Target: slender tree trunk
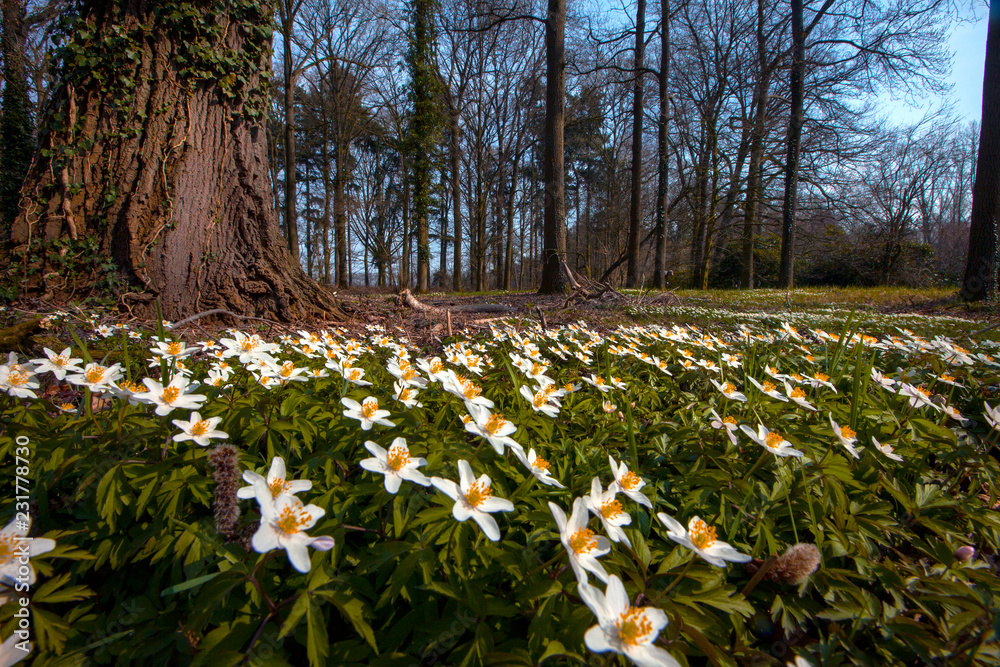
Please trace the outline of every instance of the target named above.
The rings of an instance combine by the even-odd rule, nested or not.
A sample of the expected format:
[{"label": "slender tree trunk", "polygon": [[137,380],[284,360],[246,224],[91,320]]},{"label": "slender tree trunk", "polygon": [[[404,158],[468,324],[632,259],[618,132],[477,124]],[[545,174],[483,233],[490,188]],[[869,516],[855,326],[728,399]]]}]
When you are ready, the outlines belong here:
[{"label": "slender tree trunk", "polygon": [[779,287],[790,288],[794,286],[794,224],[798,200],[797,191],[802,129],[804,121],[805,38],[803,24],[803,0],[791,0],[792,62],[790,70],[790,113],[787,137],[787,151],[785,175],[785,188],[782,212],[782,233],[781,260],[779,272]]},{"label": "slender tree trunk", "polygon": [[742,242],[742,266],[740,288],[745,289],[754,289],[754,240],[755,230],[760,214],[760,201],[762,185],[762,169],[767,129],[767,103],[770,85],[771,70],[766,61],[766,45],[764,27],[764,0],[757,0],[757,11],[756,40],[758,73],[754,95],[754,113],[747,181]]},{"label": "slender tree trunk", "polygon": [[10,231],[18,212],[20,201],[20,192],[30,165],[34,147],[34,129],[25,62],[25,52],[26,34],[24,25],[26,8],[23,0],[1,0],[0,5],[2,16],[2,42],[3,80],[4,86],[0,119],[0,248],[6,246],[10,237]]},{"label": "slender tree trunk", "polygon": [[339,139],[335,139],[335,145],[336,169],[334,179],[334,214],[336,269],[336,284],[338,288],[345,288],[348,284],[348,260],[346,200],[347,162],[347,149]]},{"label": "slender tree trunk", "polygon": [[[241,9],[239,15],[222,9],[203,9],[202,23],[226,27],[218,32],[191,35],[187,16],[177,20],[150,0],[111,3],[88,0],[80,3],[81,20],[93,26],[95,36],[68,33],[54,63],[55,79],[39,139],[39,149],[26,180],[26,193],[53,193],[42,198],[32,195],[14,224],[13,238],[25,251],[29,242],[92,238],[103,263],[113,264],[119,282],[160,300],[164,315],[172,320],[212,307],[286,320],[333,312],[333,307],[322,305],[323,294],[285,247],[278,228],[270,191],[264,127],[268,93],[264,76],[270,67],[273,9],[266,3]],[[142,27],[151,37],[133,44],[135,51],[116,50],[121,66],[115,71],[137,84],[125,100],[122,89],[69,54],[120,35],[135,34]],[[28,287],[57,296],[74,290],[80,296],[79,281],[94,280],[90,275],[63,276],[50,283],[51,259],[46,257],[33,266],[39,279]],[[222,90],[219,76],[202,74],[214,61],[199,62],[204,53],[231,53],[238,84]],[[183,71],[173,66],[182,57],[198,66]]]},{"label": "slender tree trunk", "polygon": [[642,216],[641,193],[642,183],[642,151],[643,97],[644,35],[644,25],[646,4],[645,0],[637,0],[636,30],[634,54],[632,152],[631,179],[631,193],[627,255],[627,266],[626,287],[634,287],[638,286],[639,239]]},{"label": "slender tree trunk", "polygon": [[442,161],[440,172],[440,186],[442,194],[442,202],[439,214],[439,241],[440,245],[439,258],[439,287],[444,289],[447,270],[448,217],[448,203],[446,195],[448,180],[446,170]]},{"label": "slender tree trunk", "polygon": [[654,286],[661,289],[666,287],[666,230],[669,192],[669,163],[668,144],[669,122],[669,98],[668,87],[669,83],[671,46],[670,37],[670,0],[661,0],[661,60],[658,80],[659,85],[658,150],[658,178],[656,208],[656,245],[654,263]]},{"label": "slender tree trunk", "polygon": [[324,204],[322,229],[323,233],[323,243],[324,265],[322,271],[322,283],[329,285],[331,276],[331,268],[330,245],[329,241],[331,222],[331,206],[332,184],[330,176],[329,133],[329,125],[324,117],[323,122],[321,155],[322,165],[322,175],[324,187]]},{"label": "slender tree trunk", "polygon": [[288,14],[284,3],[279,3],[282,11],[281,25],[283,49],[284,99],[284,186],[284,220],[288,246],[294,259],[299,260],[299,243],[297,226],[296,187],[295,116],[294,81],[293,58],[291,48],[291,39],[294,17]]},{"label": "slender tree trunk", "polygon": [[454,108],[451,112],[451,134],[450,155],[451,167],[450,171],[451,179],[452,210],[454,239],[453,256],[453,290],[457,292],[462,291],[463,285],[462,260],[462,218],[460,177],[461,157],[460,130],[460,113]]},{"label": "slender tree trunk", "polygon": [[403,223],[403,233],[400,267],[400,290],[410,287],[410,255],[411,241],[410,218],[410,178],[407,172],[408,167],[405,156],[401,156],[401,168],[403,184],[403,200],[401,204]]},{"label": "slender tree trunk", "polygon": [[565,36],[566,0],[548,0],[548,13],[545,33],[546,55],[546,110],[545,114],[544,169],[545,196],[544,211],[544,235],[542,251],[542,273],[539,294],[556,293],[563,291],[563,274],[559,262],[565,259],[566,247],[565,224],[565,181],[564,158],[565,94]]},{"label": "slender tree trunk", "polygon": [[306,198],[305,202],[304,217],[306,229],[306,269],[307,275],[311,278],[315,278],[313,271],[314,248],[313,247],[313,227],[312,216],[310,215],[311,195],[311,190],[309,168],[309,162],[307,161],[304,166],[305,174],[305,192]]},{"label": "slender tree trunk", "polygon": [[982,114],[973,193],[968,255],[961,294],[965,301],[978,301],[993,297],[996,289],[997,220],[1000,215],[1000,0],[991,0],[990,5],[983,91]]}]

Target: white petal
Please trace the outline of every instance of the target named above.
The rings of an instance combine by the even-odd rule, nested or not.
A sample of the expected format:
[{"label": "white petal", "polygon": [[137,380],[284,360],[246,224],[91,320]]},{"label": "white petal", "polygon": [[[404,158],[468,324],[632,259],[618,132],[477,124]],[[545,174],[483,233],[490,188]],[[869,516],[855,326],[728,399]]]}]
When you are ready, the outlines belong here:
[{"label": "white petal", "polygon": [[252,538],[251,542],[253,549],[259,553],[264,553],[279,547],[276,531],[268,524],[262,523]]},{"label": "white petal", "polygon": [[475,512],[472,516],[488,538],[493,541],[498,541],[500,538],[500,530],[495,520],[490,515],[479,512]]},{"label": "white petal", "polygon": [[600,625],[595,625],[588,629],[584,637],[587,648],[593,652],[599,653],[615,651],[615,647],[609,643],[605,632]]}]

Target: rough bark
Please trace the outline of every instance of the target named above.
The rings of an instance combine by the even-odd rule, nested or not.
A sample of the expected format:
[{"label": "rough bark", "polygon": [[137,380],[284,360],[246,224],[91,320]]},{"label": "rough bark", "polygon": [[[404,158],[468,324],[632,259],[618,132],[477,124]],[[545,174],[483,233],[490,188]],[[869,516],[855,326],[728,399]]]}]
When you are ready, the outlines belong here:
[{"label": "rough bark", "polygon": [[[91,52],[98,65],[80,65],[79,59],[57,56],[57,75],[34,162],[26,180],[26,202],[12,230],[25,264],[41,269],[26,287],[51,295],[80,289],[72,280],[93,282],[106,276],[73,274],[50,248],[52,243],[78,238],[68,246],[80,257],[90,241],[102,266],[112,263],[117,284],[160,299],[165,316],[173,319],[212,307],[284,320],[335,313],[335,307],[323,304],[325,294],[308,278],[286,248],[278,228],[270,190],[263,122],[266,106],[266,87],[261,75],[269,70],[272,9],[267,3],[246,3],[222,11],[207,3],[188,6],[191,13],[177,19],[157,10],[159,3],[148,0],[108,3],[87,0],[81,4],[81,21],[93,29],[84,34],[78,29],[66,37],[66,44]],[[221,54],[235,67],[230,76],[213,73],[196,79],[192,69],[177,68],[178,57],[193,58],[195,45],[201,53]],[[133,49],[110,48],[86,35],[125,34]],[[216,28],[199,36],[189,35],[188,18]],[[109,66],[120,76],[112,81],[104,77]],[[63,278],[54,273],[56,266],[64,266]]]},{"label": "rough bark", "polygon": [[639,261],[639,238],[642,215],[641,195],[642,181],[643,72],[644,58],[644,25],[646,4],[645,0],[638,0],[637,5],[633,72],[633,83],[631,193],[629,220],[627,269],[626,274],[626,287],[636,287],[639,281],[638,271]]},{"label": "rough bark", "polygon": [[549,0],[545,32],[546,56],[546,95],[544,161],[544,179],[545,187],[543,225],[542,270],[541,283],[538,291],[542,294],[557,293],[563,291],[563,275],[560,262],[565,259],[566,249],[565,222],[565,180],[564,157],[565,95],[565,36],[566,0]]},{"label": "rough bark", "polygon": [[782,232],[781,259],[779,271],[779,287],[790,288],[794,286],[794,223],[798,200],[797,191],[802,129],[804,121],[805,36],[803,24],[803,0],[791,0],[792,56],[789,81],[790,111],[787,135],[787,150],[785,172],[785,186],[782,210]]},{"label": "rough bark", "polygon": [[982,114],[972,205],[968,256],[961,295],[964,300],[975,301],[986,299],[994,295],[996,287],[997,220],[1000,215],[1000,0],[991,0],[990,7],[983,89]]},{"label": "rough bark", "polygon": [[0,120],[0,246],[5,246],[10,237],[10,231],[18,211],[21,187],[29,167],[34,146],[34,131],[24,54],[26,37],[25,23],[26,9],[24,0],[1,0],[0,5],[2,16],[2,51],[4,87]]},{"label": "rough bark", "polygon": [[462,220],[460,175],[461,159],[460,109],[459,102],[452,104],[449,110],[451,125],[451,140],[449,153],[450,161],[450,188],[452,200],[453,228],[453,290],[457,292],[462,291],[463,284],[462,267]]},{"label": "rough bark", "polygon": [[295,125],[295,74],[291,43],[294,19],[297,8],[289,7],[287,2],[278,2],[281,16],[280,25],[282,36],[283,93],[284,133],[284,219],[287,244],[293,258],[298,262],[299,256],[299,244],[297,220]]},{"label": "rough bark", "polygon": [[348,256],[346,204],[345,186],[347,181],[347,169],[348,151],[347,147],[338,142],[335,146],[336,164],[336,170],[334,178],[334,224],[336,263],[336,284],[338,288],[346,288],[348,284]]},{"label": "rough bark", "polygon": [[[666,288],[666,235],[669,183],[669,164],[668,141],[670,112],[668,87],[670,78],[670,56],[671,52],[670,31],[670,0],[661,0],[661,55],[660,70],[658,74],[659,90],[658,141],[658,178],[656,208],[656,244],[654,262],[654,288]],[[589,193],[588,195],[588,212],[589,210]]]}]

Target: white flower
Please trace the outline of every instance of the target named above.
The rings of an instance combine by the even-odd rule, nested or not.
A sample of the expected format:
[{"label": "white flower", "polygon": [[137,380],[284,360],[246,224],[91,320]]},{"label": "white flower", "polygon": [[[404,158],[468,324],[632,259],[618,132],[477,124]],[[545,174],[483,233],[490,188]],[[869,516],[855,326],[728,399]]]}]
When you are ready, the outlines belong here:
[{"label": "white flower", "polygon": [[20,398],[38,398],[33,389],[38,389],[39,385],[34,373],[33,368],[30,364],[19,364],[15,353],[11,352],[8,357],[8,363],[0,366],[0,388],[6,391],[9,395]]},{"label": "white flower", "polygon": [[173,424],[182,430],[181,434],[174,435],[172,438],[175,443],[191,439],[201,446],[207,446],[212,438],[228,439],[228,434],[214,429],[222,421],[222,417],[213,417],[206,420],[202,419],[200,413],[196,411],[190,417],[189,421],[177,420],[172,420]]},{"label": "white flower", "polygon": [[902,381],[899,391],[899,395],[906,397],[910,406],[914,408],[919,408],[928,406],[937,410],[942,409],[932,401],[930,396],[930,392],[921,386],[916,386]]},{"label": "white flower", "polygon": [[50,371],[55,375],[56,379],[61,381],[65,379],[67,371],[72,371],[79,372],[83,370],[78,365],[83,359],[72,357],[71,348],[67,347],[61,353],[57,354],[47,347],[42,349],[47,358],[34,359],[31,363],[35,365],[34,371],[38,373]]},{"label": "white flower", "polygon": [[740,429],[755,442],[769,451],[780,457],[794,456],[799,457],[803,456],[803,452],[797,450],[792,447],[791,443],[784,439],[782,435],[772,431],[760,423],[756,432],[747,425],[741,425]]},{"label": "white flower", "polygon": [[550,417],[556,417],[560,409],[558,405],[550,402],[549,394],[542,387],[533,394],[527,385],[520,386],[520,393],[531,405],[535,412],[540,412]]},{"label": "white flower", "polygon": [[447,370],[444,365],[443,361],[438,356],[431,359],[420,358],[416,360],[416,364],[418,368],[427,374],[430,381],[435,382],[442,381],[442,374]]},{"label": "white flower", "polygon": [[296,496],[283,494],[274,499],[271,491],[263,480],[254,480],[255,495],[260,505],[261,519],[260,526],[252,538],[251,543],[255,551],[261,554],[279,547],[286,550],[289,560],[295,569],[302,573],[310,572],[311,562],[307,547],[311,546],[315,549],[325,551],[334,548],[334,538],[327,536],[309,536],[304,531],[312,527],[318,519],[325,515],[325,510],[315,505],[304,505]]},{"label": "white flower", "polygon": [[739,427],[735,418],[731,416],[727,416],[724,421],[713,408],[710,412],[714,419],[710,423],[711,426],[716,429],[725,429],[726,433],[733,445],[737,445],[737,440],[735,432]]},{"label": "white flower", "polygon": [[186,358],[197,351],[193,348],[188,348],[186,344],[182,341],[174,341],[166,342],[158,340],[150,350],[152,354],[168,360]]},{"label": "white flower", "polygon": [[493,408],[494,402],[482,395],[482,391],[480,386],[471,380],[450,370],[445,370],[438,374],[443,388],[448,392],[458,397],[467,403],[471,403],[486,408]]},{"label": "white flower", "polygon": [[[19,581],[31,585],[36,582],[36,574],[29,558],[51,551],[55,546],[54,540],[47,538],[26,538],[31,526],[31,520],[30,515],[25,521],[16,517],[0,531],[0,582],[14,588]],[[22,548],[26,545],[26,551]]]},{"label": "white flower", "polygon": [[404,384],[398,382],[394,382],[393,387],[395,399],[402,403],[408,408],[419,407],[423,407],[423,404],[417,400],[417,390]]},{"label": "white flower", "polygon": [[785,402],[787,402],[788,398],[780,393],[778,391],[776,386],[769,381],[765,381],[762,386],[755,378],[750,377],[749,380],[758,390],[772,398]]},{"label": "white flower", "polygon": [[588,580],[587,573],[589,571],[604,583],[608,583],[608,574],[597,558],[611,552],[610,542],[606,537],[597,535],[587,528],[589,513],[584,506],[582,497],[574,500],[571,516],[568,520],[563,510],[556,503],[549,502],[548,505],[556,521],[560,534],[560,539],[568,554],[570,564],[578,581],[585,584]]},{"label": "white flower", "polygon": [[517,448],[512,448],[517,457],[529,470],[534,477],[544,484],[561,488],[565,488],[559,481],[551,477],[551,464],[546,460],[538,456],[533,448],[528,452],[526,458],[522,449],[519,445]]},{"label": "white flower", "polygon": [[109,391],[113,388],[115,382],[122,377],[121,368],[120,364],[115,364],[109,367],[105,367],[95,363],[87,363],[81,374],[69,375],[66,379],[70,383],[86,387],[98,393]]},{"label": "white flower", "polygon": [[361,423],[361,428],[366,431],[371,429],[374,424],[378,424],[391,427],[396,424],[384,418],[390,415],[389,410],[380,410],[378,407],[378,399],[372,396],[364,398],[361,404],[354,400],[346,397],[341,399],[341,402],[347,409],[343,411],[343,415],[347,417],[359,420]]},{"label": "white flower", "polygon": [[885,389],[891,389],[896,385],[896,381],[890,378],[886,378],[882,373],[873,368],[872,368],[870,372],[871,379],[876,382]]},{"label": "white flower", "polygon": [[984,416],[986,420],[992,428],[1000,430],[1000,404],[995,408],[991,407],[988,402],[984,402],[985,408]]},{"label": "white flower", "polygon": [[725,567],[727,561],[740,563],[751,561],[751,556],[739,552],[728,543],[717,540],[715,528],[710,526],[696,515],[689,522],[687,529],[673,518],[662,512],[656,515],[668,529],[668,537],[678,543],[692,550],[712,565],[719,567]]},{"label": "white flower", "polygon": [[899,462],[903,461],[903,458],[897,454],[895,454],[892,446],[887,444],[883,445],[872,436],[872,442],[876,448],[888,458],[895,461]]},{"label": "white flower", "polygon": [[312,486],[312,482],[308,480],[286,480],[286,470],[285,463],[282,457],[276,456],[272,460],[268,474],[266,478],[255,472],[248,470],[243,472],[242,479],[250,485],[237,490],[237,497],[243,499],[256,498],[255,484],[259,481],[265,484],[269,490],[274,501],[281,495],[292,495],[310,490]]},{"label": "white flower", "polygon": [[713,379],[710,379],[711,382],[726,398],[739,401],[747,401],[746,395],[737,391],[737,387],[733,384],[729,382],[721,383]]},{"label": "white flower", "polygon": [[150,378],[144,378],[143,382],[149,391],[134,394],[135,398],[157,406],[155,413],[160,416],[164,416],[176,409],[198,409],[208,397],[202,395],[188,394],[189,390],[196,387],[197,383],[189,383],[182,375],[177,375],[165,386]]},{"label": "white flower", "polygon": [[580,379],[595,387],[603,393],[606,393],[610,391],[612,387],[608,385],[602,377],[591,374],[590,378],[584,377]]},{"label": "white flower", "polygon": [[498,454],[502,455],[505,444],[515,450],[520,450],[523,456],[523,449],[520,444],[513,440],[509,435],[517,431],[517,426],[507,420],[499,413],[491,413],[489,409],[472,402],[466,402],[466,407],[473,420],[465,423],[465,430],[485,438]]},{"label": "white flower", "polygon": [[268,353],[277,349],[279,345],[271,343],[266,343],[256,334],[249,336],[241,332],[236,332],[233,338],[224,338],[219,341],[224,348],[223,357],[228,358],[237,356],[240,363],[245,365],[251,362],[270,357]]},{"label": "white flower", "polygon": [[621,581],[616,575],[610,575],[605,594],[588,583],[581,583],[578,588],[580,597],[597,618],[598,624],[587,630],[584,639],[588,649],[596,653],[613,652],[624,655],[641,667],[681,667],[679,663],[664,649],[653,644],[658,635],[668,622],[667,616],[662,610],[652,607],[633,607]]},{"label": "white flower", "polygon": [[360,466],[365,470],[384,475],[384,484],[386,491],[392,494],[397,494],[403,480],[407,480],[422,486],[430,486],[430,479],[416,469],[428,462],[420,457],[415,458],[411,457],[405,439],[397,436],[387,451],[372,441],[365,441],[365,448],[375,456],[361,461]]},{"label": "white flower", "polygon": [[583,497],[584,506],[599,518],[609,538],[616,543],[620,542],[631,548],[631,543],[621,526],[631,524],[631,517],[623,508],[620,502],[615,499],[616,492],[610,488],[606,491],[602,491],[602,486],[599,478],[595,476],[592,480],[591,494]]},{"label": "white flower", "polygon": [[17,634],[13,634],[0,645],[0,667],[10,667],[16,664],[25,658],[32,651],[33,645],[29,640],[21,639]]},{"label": "white flower", "polygon": [[786,380],[784,383],[785,392],[789,400],[811,411],[817,411],[817,409],[806,399],[804,390],[800,387],[792,388]]},{"label": "white flower", "polygon": [[628,466],[625,463],[617,464],[613,457],[609,455],[609,461],[615,481],[609,485],[608,490],[618,493],[622,493],[634,501],[649,508],[652,508],[652,502],[639,490],[645,485],[645,481],[640,478],[637,474],[628,470]]},{"label": "white flower", "polygon": [[832,419],[832,412],[829,416],[830,425],[836,436],[840,442],[851,454],[855,458],[859,460],[860,456],[854,446],[857,441],[857,435],[855,431],[848,426],[840,426]]},{"label": "white flower", "polygon": [[490,478],[484,474],[476,479],[467,460],[460,460],[458,464],[460,480],[458,484],[453,481],[437,477],[431,477],[431,484],[455,501],[452,510],[454,518],[462,523],[472,517],[491,541],[500,540],[500,531],[495,519],[489,514],[501,511],[507,512],[513,511],[514,506],[509,500],[493,497]]}]

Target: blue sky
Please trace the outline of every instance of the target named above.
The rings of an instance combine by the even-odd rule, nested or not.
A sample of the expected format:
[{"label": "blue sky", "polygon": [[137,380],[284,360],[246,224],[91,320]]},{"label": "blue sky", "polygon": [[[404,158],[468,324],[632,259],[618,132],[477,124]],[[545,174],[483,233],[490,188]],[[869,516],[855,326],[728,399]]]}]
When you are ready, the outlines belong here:
[{"label": "blue sky", "polygon": [[948,80],[952,85],[952,90],[949,96],[943,100],[936,98],[928,101],[923,108],[910,107],[902,101],[885,100],[884,108],[891,120],[898,122],[912,122],[918,120],[929,106],[937,107],[944,101],[952,101],[956,116],[969,121],[979,122],[981,118],[981,105],[987,29],[987,13],[977,4],[978,19],[956,25],[949,40],[949,44],[954,54],[952,73]]}]

